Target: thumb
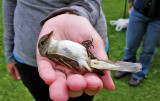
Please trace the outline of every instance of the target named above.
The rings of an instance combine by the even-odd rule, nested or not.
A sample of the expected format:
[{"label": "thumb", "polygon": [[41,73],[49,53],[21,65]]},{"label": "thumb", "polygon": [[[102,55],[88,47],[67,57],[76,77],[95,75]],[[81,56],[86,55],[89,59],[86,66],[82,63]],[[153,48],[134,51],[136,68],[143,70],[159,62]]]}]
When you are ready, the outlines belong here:
[{"label": "thumb", "polygon": [[[97,36],[95,39],[94,37],[95,41],[93,41],[94,49],[91,50],[91,52],[98,58],[96,59],[103,60],[108,60],[108,57],[106,53],[105,49],[104,45],[105,46],[102,39],[101,38]],[[105,71],[102,72],[106,75],[100,77],[103,83],[104,87],[105,88],[109,90],[113,90],[115,88],[114,85],[113,80],[112,80],[110,71],[103,70]]]},{"label": "thumb", "polygon": [[15,76],[16,80],[21,80],[21,77],[17,68],[14,66],[14,68]]}]

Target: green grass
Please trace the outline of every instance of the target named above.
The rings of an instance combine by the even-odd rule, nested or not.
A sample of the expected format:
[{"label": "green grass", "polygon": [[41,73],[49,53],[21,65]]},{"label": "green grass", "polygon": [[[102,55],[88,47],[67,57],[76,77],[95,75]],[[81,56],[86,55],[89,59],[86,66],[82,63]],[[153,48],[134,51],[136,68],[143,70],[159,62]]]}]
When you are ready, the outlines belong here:
[{"label": "green grass", "polygon": [[[115,86],[116,87],[114,91],[108,91],[104,89],[98,94],[95,96],[94,101],[158,101],[160,98],[160,91],[159,93],[160,88],[160,84],[159,80],[160,74],[160,52],[159,54],[160,48],[158,48],[156,53],[153,59],[150,70],[148,74],[141,84],[137,87],[132,87],[128,86],[128,82],[130,78],[130,76],[125,77],[119,80],[113,79]],[[7,73],[6,66],[5,58],[4,56],[3,35],[3,31],[2,16],[2,12],[0,9],[0,101],[34,101],[33,97],[31,96],[29,92],[24,86],[21,81],[17,81],[13,80],[11,76]],[[124,4],[125,0],[104,0],[102,4],[103,9],[106,16],[108,27],[108,34],[110,46],[109,45],[110,52],[109,50],[110,59],[113,60],[120,60],[123,58],[123,54],[125,45],[125,30],[119,31],[120,32],[115,31],[115,26],[111,26],[109,23],[110,20],[116,20],[123,17]],[[0,1],[0,8],[2,8],[2,1]],[[113,75],[116,72],[112,72],[112,77]],[[128,17],[128,15],[126,12],[126,17]],[[140,50],[139,48],[138,55],[139,55]]]},{"label": "green grass", "polygon": [[33,98],[29,92],[24,86],[21,81],[17,81],[12,78],[8,73],[6,68],[6,63],[4,55],[4,51],[3,38],[3,32],[4,32],[3,28],[2,11],[2,0],[0,0],[0,101],[34,101]]}]

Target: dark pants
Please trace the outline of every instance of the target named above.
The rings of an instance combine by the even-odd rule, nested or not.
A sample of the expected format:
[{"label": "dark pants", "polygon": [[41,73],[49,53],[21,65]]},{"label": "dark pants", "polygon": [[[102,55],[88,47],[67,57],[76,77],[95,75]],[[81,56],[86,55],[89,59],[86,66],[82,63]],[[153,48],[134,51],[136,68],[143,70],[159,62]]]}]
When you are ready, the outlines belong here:
[{"label": "dark pants", "polygon": [[[23,83],[29,90],[32,95],[35,99],[37,101],[51,101],[50,97],[49,96],[49,86],[46,84],[45,83],[39,76],[38,72],[38,68],[36,67],[31,66],[17,62],[16,66],[19,72]],[[89,96],[84,93],[81,97],[73,98],[69,98],[69,101],[91,101],[93,100],[93,96]]]}]

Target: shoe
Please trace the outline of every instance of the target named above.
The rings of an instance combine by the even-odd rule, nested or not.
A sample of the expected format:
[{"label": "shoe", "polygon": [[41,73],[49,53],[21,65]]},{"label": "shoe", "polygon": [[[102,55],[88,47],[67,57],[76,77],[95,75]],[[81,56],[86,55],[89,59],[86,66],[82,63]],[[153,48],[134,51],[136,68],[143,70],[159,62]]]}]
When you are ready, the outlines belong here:
[{"label": "shoe", "polygon": [[124,72],[118,71],[114,74],[114,78],[119,79],[129,74],[129,72]]},{"label": "shoe", "polygon": [[131,77],[130,82],[129,80],[129,85],[131,86],[135,86],[134,87],[139,85],[140,84],[142,80],[141,80]]}]

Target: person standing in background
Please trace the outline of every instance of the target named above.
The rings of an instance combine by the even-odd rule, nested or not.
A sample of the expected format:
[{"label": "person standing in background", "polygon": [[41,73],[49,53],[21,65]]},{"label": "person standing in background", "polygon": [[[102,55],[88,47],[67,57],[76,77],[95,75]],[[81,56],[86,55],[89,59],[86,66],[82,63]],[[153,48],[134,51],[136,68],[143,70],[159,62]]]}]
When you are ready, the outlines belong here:
[{"label": "person standing in background", "polygon": [[[142,48],[139,59],[139,61],[142,65],[142,69],[140,72],[134,73],[133,73],[129,83],[130,86],[138,86],[144,78],[147,73],[148,73],[150,64],[160,40],[160,1],[158,0],[136,0],[134,4],[133,8],[129,17],[129,22],[126,33],[126,45],[124,54],[123,61],[135,62],[137,61],[136,58],[137,49],[139,48],[141,42],[143,41]],[[114,77],[118,79],[124,77],[124,76],[130,74],[126,72],[116,72],[114,76]]]}]

